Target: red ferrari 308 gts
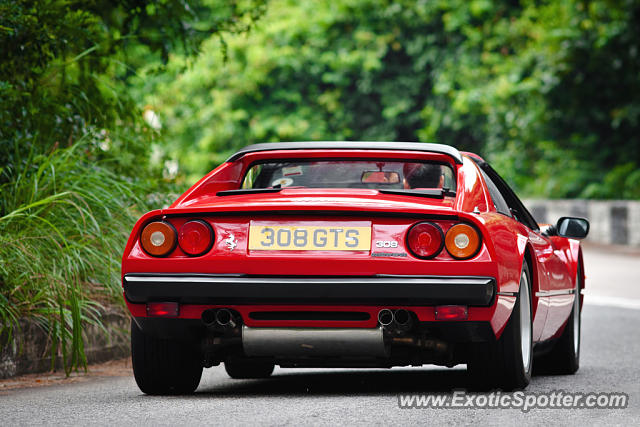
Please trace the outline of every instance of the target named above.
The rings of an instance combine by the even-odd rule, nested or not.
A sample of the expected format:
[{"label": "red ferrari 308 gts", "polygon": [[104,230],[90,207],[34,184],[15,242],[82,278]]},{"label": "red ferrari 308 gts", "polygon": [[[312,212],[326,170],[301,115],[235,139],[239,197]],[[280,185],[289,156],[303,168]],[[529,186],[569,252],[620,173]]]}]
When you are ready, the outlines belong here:
[{"label": "red ferrari 308 gts", "polygon": [[514,389],[527,387],[534,363],[556,373],[573,374],[579,367],[581,292],[584,286],[583,259],[578,239],[587,235],[589,225],[585,219],[564,217],[554,226],[540,226],[501,177],[481,157],[445,145],[419,143],[352,142],[259,143],[242,149],[184,193],[168,208],[147,213],[135,224],[123,255],[122,278],[125,299],[133,318],[131,333],[133,370],[139,388],[149,394],[191,393],[198,387],[203,368],[223,364],[232,378],[254,378],[270,376],[276,364],[285,367],[384,367],[431,364],[450,366],[466,363],[472,383],[488,388]]}]

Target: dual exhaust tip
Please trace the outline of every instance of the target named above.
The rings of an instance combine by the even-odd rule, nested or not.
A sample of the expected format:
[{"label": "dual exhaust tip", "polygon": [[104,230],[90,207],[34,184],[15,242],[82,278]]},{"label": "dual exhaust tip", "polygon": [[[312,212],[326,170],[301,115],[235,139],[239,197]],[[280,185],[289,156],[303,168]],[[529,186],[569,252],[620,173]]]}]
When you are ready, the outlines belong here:
[{"label": "dual exhaust tip", "polygon": [[[211,327],[234,328],[237,324],[236,316],[230,310],[225,308],[219,309],[211,309],[203,311],[201,318],[206,327]],[[412,323],[412,316],[410,312],[404,309],[391,310],[389,309],[381,309],[378,314],[378,322],[383,327],[390,327],[394,326],[402,328],[410,328]]]},{"label": "dual exhaust tip", "polygon": [[234,314],[230,310],[225,308],[213,310],[213,309],[206,310],[202,313],[201,318],[206,327],[220,327],[232,329],[237,325],[237,320]]},{"label": "dual exhaust tip", "polygon": [[403,329],[407,329],[411,327],[412,321],[412,317],[410,312],[404,309],[398,309],[393,311],[389,309],[381,309],[378,314],[378,320],[381,326],[386,327],[384,328],[395,326],[399,327]]}]

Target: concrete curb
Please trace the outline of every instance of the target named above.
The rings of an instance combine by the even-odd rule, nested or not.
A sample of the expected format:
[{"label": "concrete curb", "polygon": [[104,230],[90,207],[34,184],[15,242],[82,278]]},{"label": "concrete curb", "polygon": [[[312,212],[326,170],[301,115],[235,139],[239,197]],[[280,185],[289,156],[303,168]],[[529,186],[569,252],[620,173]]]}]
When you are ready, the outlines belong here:
[{"label": "concrete curb", "polygon": [[[8,378],[22,374],[43,372],[50,371],[51,365],[50,348],[47,344],[47,333],[33,321],[23,319],[20,323],[20,328],[12,345],[1,347],[0,352],[0,379]],[[119,311],[102,314],[102,321],[107,333],[100,328],[90,325],[85,325],[83,334],[85,346],[85,353],[89,363],[99,363],[118,358],[126,357],[130,354],[129,331],[129,317]],[[61,369],[62,357],[57,357],[56,369]]]},{"label": "concrete curb", "polygon": [[585,200],[580,199],[570,200],[551,200],[530,199],[522,200],[538,222],[555,224],[561,216],[574,216],[585,217],[590,221],[591,227],[587,241],[603,244],[625,245],[635,247],[640,247],[640,201],[615,200],[611,201]]}]

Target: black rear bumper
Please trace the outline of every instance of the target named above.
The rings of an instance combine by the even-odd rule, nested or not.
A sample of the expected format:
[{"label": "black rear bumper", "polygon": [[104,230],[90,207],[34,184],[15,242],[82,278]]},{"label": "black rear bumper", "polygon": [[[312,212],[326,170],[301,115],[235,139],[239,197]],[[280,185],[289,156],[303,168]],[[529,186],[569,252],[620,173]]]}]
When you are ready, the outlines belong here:
[{"label": "black rear bumper", "polygon": [[453,304],[475,306],[489,306],[494,302],[496,294],[496,280],[489,277],[453,276],[409,276],[385,275],[362,277],[258,277],[235,275],[186,274],[126,274],[123,283],[126,299],[133,303],[145,303],[151,301],[174,301],[186,304],[319,304],[372,305],[404,305],[417,306]]}]

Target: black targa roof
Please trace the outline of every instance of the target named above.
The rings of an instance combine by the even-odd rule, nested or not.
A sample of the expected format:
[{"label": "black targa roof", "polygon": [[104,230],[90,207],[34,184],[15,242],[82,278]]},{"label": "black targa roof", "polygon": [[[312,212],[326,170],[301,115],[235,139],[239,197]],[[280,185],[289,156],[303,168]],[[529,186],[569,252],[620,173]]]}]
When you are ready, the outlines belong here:
[{"label": "black targa roof", "polygon": [[377,150],[390,150],[409,151],[430,152],[442,154],[446,155],[454,159],[457,164],[462,164],[462,157],[460,153],[456,148],[443,144],[412,142],[371,142],[349,141],[311,141],[307,142],[283,142],[263,143],[246,146],[227,159],[227,162],[235,161],[248,153],[264,151],[287,150],[307,150],[311,149],[330,150],[346,149]]}]

